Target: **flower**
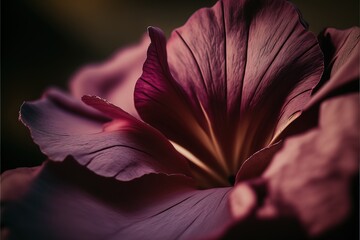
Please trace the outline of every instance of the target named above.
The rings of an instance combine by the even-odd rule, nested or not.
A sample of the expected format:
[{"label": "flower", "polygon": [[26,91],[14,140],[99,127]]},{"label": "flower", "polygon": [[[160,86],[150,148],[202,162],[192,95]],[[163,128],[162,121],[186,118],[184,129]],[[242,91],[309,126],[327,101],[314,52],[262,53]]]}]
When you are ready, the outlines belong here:
[{"label": "flower", "polygon": [[[354,131],[359,122],[358,93],[359,28],[343,31],[329,29],[322,34],[321,49],[315,36],[306,30],[306,26],[294,6],[283,0],[268,1],[262,0],[243,1],[223,0],[210,9],[201,9],[192,16],[184,26],[174,31],[167,44],[163,33],[158,28],[149,28],[150,43],[146,59],[142,55],[148,40],[146,36],[139,47],[121,53],[104,65],[89,67],[78,74],[72,82],[72,91],[75,98],[84,95],[81,101],[58,90],[48,90],[42,99],[23,104],[19,117],[29,129],[34,140],[50,159],[39,169],[21,169],[8,172],[1,177],[5,190],[1,201],[9,201],[3,214],[5,227],[12,238],[57,239],[149,239],[187,239],[217,237],[256,239],[265,236],[296,238],[314,238],[326,236],[328,231],[351,219],[351,194],[349,187],[358,173],[358,151],[359,131]],[[134,56],[131,67],[117,68],[127,62],[128,56]],[[134,106],[129,100],[129,89],[134,89]],[[143,71],[138,71],[144,60]]]}]

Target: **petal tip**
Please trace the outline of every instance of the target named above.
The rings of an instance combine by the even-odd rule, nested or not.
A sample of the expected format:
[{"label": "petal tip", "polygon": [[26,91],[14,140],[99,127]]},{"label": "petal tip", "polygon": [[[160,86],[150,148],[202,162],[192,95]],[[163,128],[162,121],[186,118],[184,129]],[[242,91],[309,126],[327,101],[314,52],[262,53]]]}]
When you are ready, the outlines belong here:
[{"label": "petal tip", "polygon": [[149,36],[151,40],[151,42],[154,42],[157,38],[161,37],[159,38],[164,38],[165,40],[165,35],[162,29],[161,29],[157,27],[150,26],[147,28]]}]

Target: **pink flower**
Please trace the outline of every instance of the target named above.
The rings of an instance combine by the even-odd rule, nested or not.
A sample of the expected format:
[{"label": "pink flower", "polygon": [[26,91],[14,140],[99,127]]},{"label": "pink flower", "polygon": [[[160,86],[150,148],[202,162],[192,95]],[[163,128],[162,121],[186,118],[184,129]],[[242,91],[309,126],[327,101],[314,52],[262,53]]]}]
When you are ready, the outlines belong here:
[{"label": "pink flower", "polygon": [[228,238],[258,239],[266,237],[294,239],[335,237],[341,239],[352,229],[356,216],[352,215],[356,193],[351,186],[358,184],[359,134],[358,70],[360,28],[343,31],[328,29],[320,35],[320,46],[314,35],[308,31],[296,8],[284,0],[225,0],[218,2],[213,8],[198,10],[184,26],[174,31],[167,43],[161,29],[149,27],[150,42],[146,36],[140,45],[123,51],[106,63],[88,67],[78,73],[71,83],[72,96],[58,90],[49,90],[39,101],[24,103],[20,112],[20,119],[30,130],[32,137],[49,160],[39,169],[17,169],[2,175],[4,213],[4,233],[15,239],[161,239]]}]

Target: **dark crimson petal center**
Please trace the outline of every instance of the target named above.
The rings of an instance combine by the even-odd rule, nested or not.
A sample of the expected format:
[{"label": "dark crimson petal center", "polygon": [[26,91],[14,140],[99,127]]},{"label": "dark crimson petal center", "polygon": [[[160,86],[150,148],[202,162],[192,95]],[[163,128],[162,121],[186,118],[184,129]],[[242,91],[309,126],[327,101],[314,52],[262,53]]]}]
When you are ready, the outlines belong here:
[{"label": "dark crimson petal center", "polygon": [[143,73],[135,86],[135,106],[141,118],[159,130],[169,138],[177,150],[187,157],[192,167],[192,172],[201,187],[225,186],[229,184],[229,179],[233,178],[245,160],[257,151],[277,141],[277,137],[282,130],[299,115],[309,99],[312,90],[319,80],[323,69],[323,57],[315,36],[304,28],[297,10],[289,2],[278,0],[224,0],[217,3],[214,7],[201,9],[192,16],[184,26],[174,31],[167,43],[161,29],[149,28],[151,44],[148,50],[148,56],[143,68]]}]

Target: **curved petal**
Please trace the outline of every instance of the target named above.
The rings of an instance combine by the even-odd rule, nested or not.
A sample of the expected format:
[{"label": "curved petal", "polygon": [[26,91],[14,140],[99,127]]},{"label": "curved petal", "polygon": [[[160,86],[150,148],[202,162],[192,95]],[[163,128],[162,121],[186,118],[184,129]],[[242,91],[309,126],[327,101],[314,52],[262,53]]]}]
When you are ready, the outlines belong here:
[{"label": "curved petal", "polygon": [[146,35],[138,45],[132,46],[121,50],[110,59],[103,63],[86,66],[76,73],[70,83],[70,88],[72,93],[75,97],[80,98],[84,95],[96,95],[108,100],[132,115],[138,117],[137,111],[136,111],[134,106],[133,95],[135,84],[141,73],[142,67],[146,57],[146,51],[150,43],[148,35]]},{"label": "curved petal", "polygon": [[293,122],[291,124],[278,138],[282,138],[307,131],[318,124],[317,117],[319,105],[325,100],[334,97],[348,93],[357,92],[359,91],[359,78],[360,74],[359,70],[360,58],[359,52],[360,52],[360,27],[354,27],[346,30],[326,29],[320,36],[320,42],[325,55],[326,68],[321,82],[318,86],[310,101],[308,103],[302,115]]},{"label": "curved petal", "polygon": [[245,160],[243,164],[237,173],[235,180],[235,184],[246,180],[258,177],[264,172],[271,162],[276,153],[282,148],[283,144],[283,142],[279,142],[275,144],[274,144],[269,147],[262,149],[254,154],[246,160]]},{"label": "curved petal", "polygon": [[359,87],[359,72],[360,54],[359,56],[360,48],[360,27],[354,27],[346,30],[339,30],[331,28],[327,29],[319,36],[324,53],[326,53],[327,66],[324,75],[323,84],[312,98],[307,107],[307,109],[329,96],[336,94],[336,92],[353,91],[358,91]]},{"label": "curved petal", "polygon": [[[122,181],[127,181],[150,173],[183,174],[189,175],[186,161],[171,145],[165,138],[154,129],[136,119],[122,110],[98,98],[88,97],[84,100],[93,105],[98,104],[98,109],[106,108],[108,112],[116,113],[116,119],[112,121],[112,114],[105,115],[58,91],[50,91],[40,100],[23,104],[20,117],[22,121],[30,130],[33,138],[40,148],[51,160],[62,161],[69,155],[73,156],[78,162],[101,176],[112,177]],[[102,103],[103,107],[99,107]]]},{"label": "curved petal", "polygon": [[[348,239],[344,236],[355,233],[357,226],[358,213],[356,209],[358,205],[359,148],[360,142],[359,129],[360,115],[358,94],[348,94],[329,99],[321,104],[319,126],[300,135],[288,138],[285,142],[283,149],[276,154],[274,159],[264,174],[262,182],[267,186],[267,193],[257,199],[258,204],[254,216],[260,221],[267,219],[275,219],[287,216],[298,220],[306,231],[307,235],[314,237],[324,236],[338,230],[347,235],[339,235],[341,239]],[[282,227],[278,226],[277,232],[283,231]],[[236,193],[241,195],[241,189]],[[236,194],[232,196],[236,199]],[[344,225],[349,224],[344,229]]]},{"label": "curved petal", "polygon": [[194,190],[186,178],[177,176],[151,175],[129,182],[119,182],[97,176],[70,161],[66,161],[59,164],[49,163],[33,184],[27,196],[6,209],[3,215],[3,225],[9,229],[9,235],[15,239],[28,239],[30,235],[32,239],[125,239],[193,239],[223,228],[231,221],[227,203],[227,195],[229,188],[202,190]]},{"label": "curved petal", "polygon": [[[148,50],[148,57],[144,65],[143,74],[135,86],[135,105],[142,119],[159,129],[171,140],[213,169],[217,169],[225,180],[236,173],[242,162],[252,154],[268,144],[273,136],[282,130],[296,113],[301,110],[309,99],[311,91],[321,77],[323,66],[323,58],[315,36],[306,31],[300,20],[296,9],[286,1],[235,1],[220,1],[211,9],[201,9],[192,16],[184,26],[174,31],[165,49],[165,38],[158,29],[150,28],[149,33],[152,42]],[[199,170],[199,165],[190,160],[195,170]]]}]

